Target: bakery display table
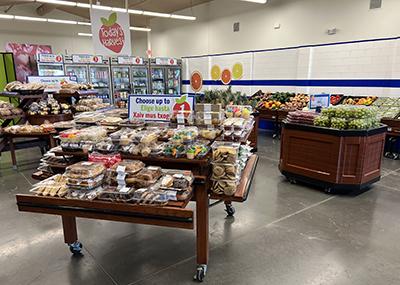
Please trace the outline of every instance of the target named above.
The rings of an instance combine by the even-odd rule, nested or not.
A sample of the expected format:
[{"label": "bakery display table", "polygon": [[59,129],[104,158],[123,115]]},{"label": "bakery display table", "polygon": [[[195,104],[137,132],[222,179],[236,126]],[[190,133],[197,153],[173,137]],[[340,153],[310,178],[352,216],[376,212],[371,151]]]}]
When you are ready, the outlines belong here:
[{"label": "bakery display table", "polygon": [[283,123],[281,143],[281,153],[279,167],[280,171],[284,175],[292,182],[300,181],[324,188],[326,192],[339,191],[345,192],[360,191],[365,189],[372,184],[380,180],[381,170],[381,162],[384,149],[387,127],[383,125],[378,128],[366,130],[340,130],[296,124]]},{"label": "bakery display table", "polygon": [[[4,134],[4,138],[9,147],[9,151],[10,150],[13,167],[15,170],[17,167],[17,163],[16,154],[15,152],[17,148],[16,146],[15,139],[19,138],[28,139],[34,139],[34,141],[45,141],[49,148],[52,148],[56,146],[56,142],[54,137],[54,133],[29,133],[25,134]],[[32,146],[31,144],[30,147]]]},{"label": "bakery display table", "polygon": [[[81,252],[83,246],[78,240],[76,218],[84,218],[161,226],[186,229],[196,229],[196,247],[197,265],[195,279],[200,282],[204,280],[209,259],[209,199],[217,199],[228,203],[235,202],[242,202],[246,200],[258,161],[257,155],[253,154],[249,159],[242,173],[242,178],[233,196],[216,195],[210,193],[210,182],[211,165],[208,158],[198,160],[159,158],[139,158],[148,165],[166,166],[171,169],[173,160],[182,169],[191,169],[195,175],[195,181],[193,185],[193,197],[188,197],[187,201],[171,202],[166,206],[154,206],[112,202],[72,200],[61,198],[53,198],[30,195],[17,195],[16,198],[19,211],[37,213],[57,215],[61,216],[64,233],[64,242],[67,243],[72,253],[76,254]],[[197,204],[194,211],[186,207],[191,199]],[[137,158],[131,156],[126,158]]]}]

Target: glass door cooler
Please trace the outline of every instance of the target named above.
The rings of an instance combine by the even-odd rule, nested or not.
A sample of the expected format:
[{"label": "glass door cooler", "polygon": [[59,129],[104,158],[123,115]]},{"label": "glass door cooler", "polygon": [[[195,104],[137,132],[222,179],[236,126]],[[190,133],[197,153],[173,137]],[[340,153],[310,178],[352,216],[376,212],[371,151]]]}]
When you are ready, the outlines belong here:
[{"label": "glass door cooler", "polygon": [[38,75],[41,76],[64,76],[64,62],[63,57],[62,55],[50,54],[38,54],[37,57]]},{"label": "glass door cooler", "polygon": [[148,73],[148,60],[138,57],[136,57],[134,62],[131,68],[132,88],[133,94],[137,95],[141,95],[148,94],[150,93]]},{"label": "glass door cooler", "polygon": [[98,97],[104,99],[105,102],[112,102],[111,89],[110,72],[110,68],[108,63],[108,59],[105,59],[102,64],[98,64],[94,65],[94,64],[89,65],[89,78],[90,82],[93,86],[98,92]]},{"label": "glass door cooler", "polygon": [[165,94],[166,94],[165,89],[165,69],[161,67],[153,67],[150,69],[151,73],[151,80],[152,94],[156,95]]},{"label": "glass door cooler", "polygon": [[177,95],[181,94],[181,79],[182,65],[182,61],[174,58],[153,58],[150,65],[152,94],[171,94]]},{"label": "glass door cooler", "polygon": [[177,95],[181,94],[181,69],[179,68],[167,68],[167,94],[170,94]]},{"label": "glass door cooler", "polygon": [[76,76],[77,80],[77,83],[85,84],[89,82],[88,77],[88,66],[86,65],[66,65],[65,68],[65,74],[68,76]]},{"label": "glass door cooler", "polygon": [[126,105],[125,101],[127,101],[128,95],[131,94],[130,68],[128,64],[125,64],[124,57],[119,57],[115,58],[111,58],[111,67],[113,99],[114,102],[119,105],[124,106]]}]

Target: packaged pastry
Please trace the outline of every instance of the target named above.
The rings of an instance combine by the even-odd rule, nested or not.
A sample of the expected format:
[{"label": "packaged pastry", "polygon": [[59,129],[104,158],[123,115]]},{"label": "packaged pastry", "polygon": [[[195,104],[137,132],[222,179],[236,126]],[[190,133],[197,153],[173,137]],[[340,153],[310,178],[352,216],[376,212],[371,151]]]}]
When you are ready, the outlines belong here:
[{"label": "packaged pastry", "polygon": [[171,120],[170,118],[171,123],[181,125],[193,125],[194,121],[193,111],[184,111],[178,110],[180,111],[174,111],[171,116]]},{"label": "packaged pastry", "polygon": [[77,189],[88,190],[96,188],[102,185],[104,180],[104,174],[99,175],[93,178],[82,179],[74,178],[67,177],[66,182],[67,180],[67,185],[71,188]]},{"label": "packaged pastry", "polygon": [[134,178],[126,178],[126,180],[127,184],[131,185],[132,184],[136,186],[136,188],[139,188],[148,187],[156,183],[159,178],[160,178],[161,174],[161,168],[159,167],[150,166],[141,170]]},{"label": "packaged pastry", "polygon": [[69,199],[88,200],[91,201],[96,199],[101,191],[102,191],[102,187],[100,187],[93,189],[89,190],[73,189],[69,189],[67,194],[65,198]]},{"label": "packaged pastry", "polygon": [[198,128],[196,127],[186,127],[182,128],[178,128],[175,132],[174,136],[172,137],[170,141],[175,144],[185,144],[193,142],[198,136]]},{"label": "packaged pastry", "polygon": [[136,189],[131,187],[120,187],[122,188],[111,186],[109,186],[102,189],[99,194],[98,197],[99,200],[110,201],[115,202],[113,201],[122,202],[130,202],[134,197]]},{"label": "packaged pastry", "polygon": [[213,140],[217,138],[217,137],[221,135],[222,131],[220,129],[214,128],[204,128],[199,130],[199,136],[205,139],[209,140]]},{"label": "packaged pastry", "polygon": [[231,164],[213,163],[212,166],[212,178],[216,180],[236,180],[240,175],[240,170],[238,166],[238,164]]},{"label": "packaged pastry", "polygon": [[188,188],[193,184],[194,178],[194,177],[191,171],[171,170],[163,170],[163,176],[160,181],[160,188],[163,189],[174,189],[183,190]]},{"label": "packaged pastry", "polygon": [[164,155],[168,157],[181,158],[186,156],[187,154],[187,149],[185,145],[182,144],[166,143],[163,152]]},{"label": "packaged pastry", "polygon": [[214,162],[223,163],[228,163],[235,164],[238,158],[240,144],[236,143],[227,142],[223,142],[215,141],[212,146],[213,152],[213,160]]},{"label": "packaged pastry", "polygon": [[98,162],[103,163],[106,168],[110,168],[111,167],[122,160],[121,155],[118,153],[111,154],[91,153],[89,156],[89,162]]},{"label": "packaged pastry", "polygon": [[210,149],[208,145],[207,147],[207,144],[199,142],[197,144],[196,142],[186,147],[186,157],[189,159],[201,158],[207,155]]},{"label": "packaged pastry", "polygon": [[219,194],[230,196],[233,196],[235,193],[237,189],[238,182],[235,180],[215,180],[212,182],[212,186],[211,189],[214,193]]},{"label": "packaged pastry", "polygon": [[113,142],[113,143],[118,144],[122,146],[126,146],[131,144],[137,132],[137,131],[132,129],[126,128],[124,128],[120,130],[111,134],[110,133],[110,137]]},{"label": "packaged pastry", "polygon": [[34,188],[29,191],[32,192],[38,195],[56,197],[54,196],[63,197],[67,193],[68,189],[67,185],[66,184],[66,178],[64,175],[58,174],[54,176],[53,176],[34,185]]},{"label": "packaged pastry", "polygon": [[105,173],[106,168],[105,168],[104,164],[97,162],[80,162],[66,168],[66,176],[69,178],[86,179],[93,178]]},{"label": "packaged pastry", "polygon": [[220,104],[215,104],[201,103],[197,103],[195,106],[195,111],[198,112],[221,112],[222,110],[222,105]]},{"label": "packaged pastry", "polygon": [[246,125],[247,122],[248,121],[243,118],[229,118],[225,120],[223,124],[225,130],[226,129],[233,129],[235,130],[240,129],[244,129]]},{"label": "packaged pastry", "polygon": [[224,114],[221,112],[196,112],[196,125],[221,125],[224,118]]},{"label": "packaged pastry", "polygon": [[135,191],[133,201],[136,203],[143,205],[151,205],[160,206],[168,204],[169,199],[167,191],[158,191],[151,188],[150,189],[146,188],[142,188]]},{"label": "packaged pastry", "polygon": [[122,171],[130,175],[134,175],[144,168],[145,164],[143,162],[136,160],[124,160],[114,165],[111,169],[113,172]]},{"label": "packaged pastry", "polygon": [[123,121],[123,119],[119,117],[106,117],[101,120],[100,119],[100,124],[105,125],[117,125]]}]

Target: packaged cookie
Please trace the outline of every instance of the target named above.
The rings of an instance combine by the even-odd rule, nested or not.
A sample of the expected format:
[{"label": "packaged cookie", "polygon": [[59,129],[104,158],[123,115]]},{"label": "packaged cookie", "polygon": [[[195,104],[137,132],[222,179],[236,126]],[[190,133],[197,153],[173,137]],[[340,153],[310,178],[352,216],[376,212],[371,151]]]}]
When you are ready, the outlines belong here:
[{"label": "packaged cookie", "polygon": [[213,162],[222,163],[228,163],[235,164],[238,158],[240,144],[236,143],[215,141],[212,145],[213,155]]},{"label": "packaged cookie", "polygon": [[98,176],[93,178],[83,179],[73,178],[67,177],[67,185],[71,188],[77,189],[88,190],[96,188],[102,185],[103,183],[104,178],[104,174],[102,174]]},{"label": "packaged cookie", "polygon": [[222,195],[231,196],[233,196],[235,193],[236,192],[238,183],[237,180],[232,180],[234,181],[228,180],[213,180],[211,189],[214,193]]},{"label": "packaged cookie", "polygon": [[229,164],[213,163],[212,166],[212,179],[218,180],[222,179],[223,180],[236,180],[240,175],[240,171],[238,165],[239,164]]}]

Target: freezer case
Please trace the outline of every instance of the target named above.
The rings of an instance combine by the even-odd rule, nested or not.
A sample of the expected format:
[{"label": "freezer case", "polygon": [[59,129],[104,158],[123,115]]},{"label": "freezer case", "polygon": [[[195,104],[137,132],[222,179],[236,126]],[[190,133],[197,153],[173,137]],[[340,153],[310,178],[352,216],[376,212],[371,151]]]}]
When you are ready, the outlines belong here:
[{"label": "freezer case", "polygon": [[83,84],[85,84],[89,83],[88,76],[88,66],[86,65],[66,65],[65,68],[65,75],[70,76],[76,76],[77,78],[77,82]]},{"label": "freezer case", "polygon": [[146,66],[139,67],[135,66],[134,66],[131,73],[132,77],[132,93],[136,95],[140,95],[149,94],[148,77],[148,70]]},{"label": "freezer case", "polygon": [[151,70],[151,80],[152,94],[156,95],[165,94],[166,94],[165,85],[165,68],[161,67],[152,67]]},{"label": "freezer case", "polygon": [[113,89],[114,101],[125,100],[127,100],[129,94],[131,94],[130,70],[129,66],[113,66],[111,67],[112,77],[112,85]]},{"label": "freezer case", "polygon": [[89,67],[89,76],[90,82],[93,86],[98,92],[98,97],[102,98],[103,99],[107,102],[111,102],[110,79],[109,65],[92,65],[90,66]]},{"label": "freezer case", "polygon": [[181,93],[181,68],[167,68],[167,94],[180,95]]}]

